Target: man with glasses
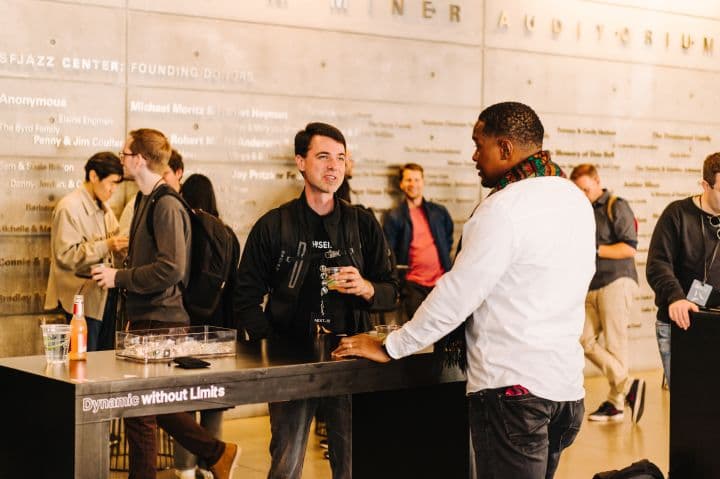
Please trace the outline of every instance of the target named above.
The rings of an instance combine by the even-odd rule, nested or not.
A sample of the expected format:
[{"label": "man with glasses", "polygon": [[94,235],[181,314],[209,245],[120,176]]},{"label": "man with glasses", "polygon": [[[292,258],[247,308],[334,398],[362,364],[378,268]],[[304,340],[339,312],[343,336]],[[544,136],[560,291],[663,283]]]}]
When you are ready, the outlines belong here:
[{"label": "man with glasses", "polygon": [[[637,422],[641,418],[644,408],[645,383],[642,379],[630,379],[628,367],[628,326],[633,298],[637,288],[638,277],[634,261],[637,245],[637,233],[634,214],[626,201],[613,195],[601,186],[599,174],[592,164],[580,164],[572,171],[570,179],[581,189],[593,206],[596,224],[596,272],[591,282],[585,304],[586,318],[583,333],[580,340],[587,358],[599,368],[608,381],[610,388],[607,399],[587,418],[592,421],[614,422],[623,420],[625,401],[629,403],[633,421]],[[603,343],[597,341],[602,334],[605,338]]]},{"label": "man with glasses", "polygon": [[[168,164],[169,168],[162,176],[165,183],[178,192],[180,191],[181,182],[184,172],[184,165],[182,157],[177,150],[172,149],[170,159]],[[119,219],[119,223],[120,233],[125,236],[129,235],[130,226],[133,217],[135,202],[132,200],[127,202]],[[118,153],[120,159],[125,156],[122,151]]]},{"label": "man with glasses", "polygon": [[649,248],[646,272],[648,283],[655,293],[655,303],[658,307],[656,327],[657,340],[668,387],[670,384],[670,320],[685,330],[690,327],[690,312],[699,312],[699,306],[706,306],[710,293],[720,289],[720,261],[717,257],[720,244],[720,151],[706,157],[703,165],[702,194],[676,201],[667,206],[659,218],[654,230]]},{"label": "man with glasses", "polygon": [[[163,176],[169,169],[168,164],[171,154],[170,142],[162,132],[151,129],[139,129],[130,132],[120,155],[125,177],[136,181],[141,194],[130,228],[127,267],[122,269],[106,268],[92,270],[93,278],[103,288],[122,288],[126,290],[125,307],[131,331],[189,326],[190,318],[183,305],[181,283],[187,285],[189,280],[192,230],[188,213],[178,199],[169,194],[161,195],[162,189],[169,188]],[[157,451],[156,431],[158,424],[185,448],[205,461],[216,479],[229,479],[239,454],[237,445],[220,441],[199,425],[191,414],[183,412],[152,416],[125,418],[126,435],[128,439],[130,463],[129,479],[155,479]],[[148,228],[148,214],[154,201],[152,218],[153,232]]]}]

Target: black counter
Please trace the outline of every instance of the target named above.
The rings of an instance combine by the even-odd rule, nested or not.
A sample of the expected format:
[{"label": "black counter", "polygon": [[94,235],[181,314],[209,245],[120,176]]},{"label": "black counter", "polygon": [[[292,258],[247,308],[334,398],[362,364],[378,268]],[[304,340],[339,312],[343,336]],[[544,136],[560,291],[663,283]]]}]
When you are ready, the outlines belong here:
[{"label": "black counter", "polygon": [[[0,405],[9,425],[0,443],[0,477],[33,477],[104,478],[109,474],[109,422],[112,418],[136,416],[343,394],[353,394],[353,457],[355,478],[412,477],[437,477],[433,471],[454,478],[468,477],[468,449],[467,416],[464,394],[464,377],[458,369],[444,368],[433,354],[420,354],[384,365],[358,359],[330,360],[329,353],[334,344],[320,343],[302,354],[280,342],[263,342],[253,345],[239,344],[236,357],[211,359],[211,368],[186,370],[163,363],[142,364],[116,358],[113,351],[88,353],[88,361],[47,366],[44,356],[21,357],[0,359]],[[396,465],[378,470],[377,448],[390,445]],[[28,476],[28,463],[37,471]]]},{"label": "black counter", "polygon": [[671,334],[671,383],[670,406],[670,477],[674,479],[697,478],[720,478],[720,409],[716,392],[720,393],[720,384],[717,374],[720,367],[720,313],[710,312],[691,313],[691,327],[687,330],[682,330],[673,323]]}]

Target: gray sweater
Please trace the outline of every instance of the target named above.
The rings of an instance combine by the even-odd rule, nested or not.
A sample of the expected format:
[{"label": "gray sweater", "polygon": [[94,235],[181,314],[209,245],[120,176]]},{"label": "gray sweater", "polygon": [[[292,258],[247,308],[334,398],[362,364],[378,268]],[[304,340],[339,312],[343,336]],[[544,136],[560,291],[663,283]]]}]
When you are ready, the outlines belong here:
[{"label": "gray sweater", "polygon": [[153,219],[154,239],[148,230],[146,217],[149,209],[149,196],[143,195],[133,218],[130,231],[130,243],[127,269],[119,270],[116,276],[116,285],[127,290],[126,308],[129,321],[151,320],[176,323],[181,322],[189,323],[189,317],[183,306],[181,290],[178,283],[187,284],[190,272],[191,234],[190,218],[184,208],[176,198],[166,195],[160,198],[155,205]]}]

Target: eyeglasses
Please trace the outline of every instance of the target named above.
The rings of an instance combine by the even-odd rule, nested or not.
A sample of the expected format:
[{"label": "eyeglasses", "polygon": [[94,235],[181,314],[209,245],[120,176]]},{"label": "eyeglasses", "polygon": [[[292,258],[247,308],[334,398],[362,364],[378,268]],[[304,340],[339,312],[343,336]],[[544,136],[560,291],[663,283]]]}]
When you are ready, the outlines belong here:
[{"label": "eyeglasses", "polygon": [[138,153],[131,153],[133,152],[127,153],[123,151],[119,151],[121,152],[118,152],[118,156],[121,160],[125,157],[130,157],[138,155]]}]

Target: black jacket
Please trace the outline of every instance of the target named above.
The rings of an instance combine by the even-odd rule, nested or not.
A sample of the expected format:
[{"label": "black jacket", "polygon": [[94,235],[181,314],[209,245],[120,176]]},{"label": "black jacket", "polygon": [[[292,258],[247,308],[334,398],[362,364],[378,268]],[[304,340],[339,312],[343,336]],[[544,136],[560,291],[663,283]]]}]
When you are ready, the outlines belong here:
[{"label": "black jacket", "polygon": [[693,203],[693,198],[689,197],[681,200],[675,201],[668,205],[659,218],[653,232],[648,252],[646,275],[648,283],[655,293],[655,303],[658,307],[657,320],[670,323],[668,308],[671,303],[681,299],[685,299],[693,280],[703,281],[707,265],[707,283],[713,287],[713,292],[709,300],[710,306],[717,306],[717,297],[720,286],[720,252],[713,261],[713,250],[718,243],[715,228],[709,224],[709,215]]},{"label": "black jacket", "polygon": [[[252,228],[242,255],[235,288],[234,307],[237,328],[240,339],[258,339],[273,334],[290,338],[297,329],[292,323],[296,321],[297,297],[283,293],[283,286],[288,283],[291,263],[282,247],[283,228],[287,228],[300,238],[310,237],[314,233],[308,230],[304,217],[310,210],[303,193],[299,198],[272,210],[261,217]],[[358,297],[351,297],[351,306],[355,319],[355,332],[365,331],[369,327],[368,312],[375,309],[381,310],[391,308],[395,303],[398,292],[398,281],[390,262],[390,252],[383,236],[382,230],[373,213],[361,207],[351,205],[336,198],[334,211],[323,220],[328,236],[335,247],[344,249],[352,246],[343,244],[345,236],[342,232],[350,227],[348,220],[354,210],[357,215],[362,263],[358,268],[362,276],[373,284],[375,295],[369,303]],[[300,274],[297,290],[301,290],[305,272]],[[281,218],[289,218],[293,224],[281,224]],[[268,297],[264,310],[263,305],[266,293]],[[282,215],[283,208],[290,214]]]}]

